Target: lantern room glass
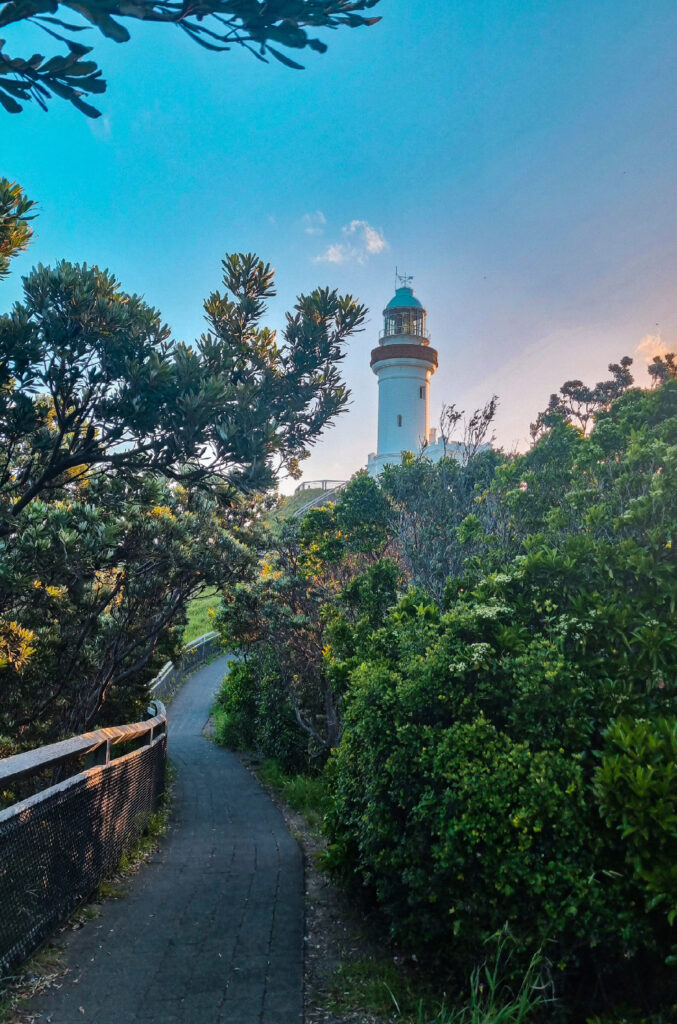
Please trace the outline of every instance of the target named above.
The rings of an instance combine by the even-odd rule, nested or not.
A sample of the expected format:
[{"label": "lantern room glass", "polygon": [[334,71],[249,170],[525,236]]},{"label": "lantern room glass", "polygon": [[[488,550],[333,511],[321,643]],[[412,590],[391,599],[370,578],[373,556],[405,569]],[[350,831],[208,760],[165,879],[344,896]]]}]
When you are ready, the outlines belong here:
[{"label": "lantern room glass", "polygon": [[399,335],[406,335],[418,337],[425,337],[425,312],[420,309],[406,309],[402,310],[387,310],[384,317],[384,324],[383,337]]}]

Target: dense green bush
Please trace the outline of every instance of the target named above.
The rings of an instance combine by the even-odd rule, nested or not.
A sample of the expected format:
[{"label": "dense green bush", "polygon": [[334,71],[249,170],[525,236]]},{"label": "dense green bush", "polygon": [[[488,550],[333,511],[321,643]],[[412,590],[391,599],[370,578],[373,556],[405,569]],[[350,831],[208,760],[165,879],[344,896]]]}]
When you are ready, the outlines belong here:
[{"label": "dense green bush", "polygon": [[[330,864],[382,907],[394,934],[405,946],[431,958],[459,979],[468,960],[480,961],[486,940],[507,922],[517,943],[516,978],[542,943],[553,966],[553,982],[577,1021],[598,1007],[628,1003],[647,1013],[674,1000],[675,977],[667,964],[674,941],[674,865],[677,861],[674,772],[677,565],[671,545],[677,525],[677,382],[671,380],[653,392],[630,390],[601,412],[589,437],[556,415],[531,452],[498,467],[467,528],[474,542],[461,574],[448,581],[443,607],[414,588],[368,637],[356,634],[345,699],[345,734],[328,767],[334,801],[327,819]],[[491,508],[492,536],[484,509]]]},{"label": "dense green bush", "polygon": [[[246,659],[233,675],[225,679],[218,706],[219,738],[229,746],[257,749],[267,757],[279,758],[286,771],[319,771],[342,732],[341,702],[355,635],[368,636],[397,599],[399,573],[392,561],[381,557],[387,542],[385,513],[386,503],[374,481],[361,472],[342,493],[338,502],[310,510],[305,516],[275,522],[260,542],[268,549],[255,578],[228,591],[216,620],[225,648]],[[342,658],[341,664],[329,657],[334,649]]]},{"label": "dense green bush", "polygon": [[606,734],[604,754],[595,776],[595,791],[599,805],[608,825],[620,831],[627,860],[635,877],[645,888],[652,908],[659,907],[666,912],[670,925],[677,921],[677,860],[675,856],[675,836],[677,832],[677,718],[660,718],[636,721],[624,717],[616,720]]},{"label": "dense green bush", "polygon": [[306,764],[306,740],[296,721],[293,708],[286,697],[273,670],[260,672],[262,665],[258,660],[253,663],[233,662],[222,683],[215,706],[216,737],[218,742],[237,750],[257,750],[267,758],[275,758],[286,772],[299,772]]}]

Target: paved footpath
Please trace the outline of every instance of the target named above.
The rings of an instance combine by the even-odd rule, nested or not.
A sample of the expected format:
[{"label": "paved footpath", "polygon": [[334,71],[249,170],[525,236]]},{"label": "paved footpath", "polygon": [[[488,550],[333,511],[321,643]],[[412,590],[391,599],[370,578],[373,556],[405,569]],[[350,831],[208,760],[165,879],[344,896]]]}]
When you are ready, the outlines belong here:
[{"label": "paved footpath", "polygon": [[192,675],[169,708],[169,756],[178,769],[171,828],[153,859],[134,876],[124,899],[102,903],[101,916],[67,937],[68,972],[61,986],[30,1002],[28,1010],[41,1012],[43,1021],[57,1024],[300,1024],[302,1018],[304,896],[302,857],[280,814],[258,784],[233,755],[202,737],[214,694],[226,669],[226,658],[220,658]]}]

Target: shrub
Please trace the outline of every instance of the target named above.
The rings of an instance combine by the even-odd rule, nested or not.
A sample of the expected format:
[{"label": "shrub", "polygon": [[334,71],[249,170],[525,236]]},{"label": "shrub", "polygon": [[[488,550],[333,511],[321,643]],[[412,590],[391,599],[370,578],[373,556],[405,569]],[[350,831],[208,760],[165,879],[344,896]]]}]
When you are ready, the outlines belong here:
[{"label": "shrub", "polygon": [[619,718],[606,733],[603,757],[595,775],[595,791],[601,811],[608,825],[620,833],[628,864],[635,878],[645,888],[650,908],[660,907],[666,914],[670,926],[677,920],[677,718],[660,717],[653,720],[633,721],[627,718]]},{"label": "shrub", "polygon": [[[468,960],[480,960],[485,942],[507,922],[515,938],[514,977],[526,968],[532,954],[545,941],[562,989],[567,975],[605,974],[608,965],[624,964],[626,974],[632,971],[640,950],[654,950],[657,940],[645,915],[642,888],[619,872],[601,833],[597,809],[590,797],[589,772],[584,755],[555,746],[540,750],[535,742],[515,740],[480,714],[465,723],[434,709],[423,666],[416,679],[368,664],[354,675],[343,742],[329,764],[333,802],[327,819],[331,843],[328,862],[373,896],[388,918],[394,938],[408,947],[451,968],[458,981]],[[444,693],[437,694],[436,701],[444,706]]]},{"label": "shrub", "polygon": [[[411,590],[370,634],[341,638],[353,656],[346,664],[345,732],[328,768],[333,801],[327,820],[330,865],[381,907],[396,938],[409,949],[432,960],[458,983],[469,960],[480,961],[484,942],[507,922],[515,938],[514,983],[542,942],[552,965],[556,989],[576,1021],[608,1006],[633,1005],[645,1019],[668,1004],[675,980],[666,962],[675,946],[677,835],[675,783],[675,718],[677,642],[674,627],[675,563],[672,544],[677,524],[677,381],[651,392],[631,391],[606,408],[589,437],[557,418],[531,452],[499,468],[483,501],[492,508],[499,538],[464,561],[462,574],[448,581],[442,608],[422,590]],[[500,537],[506,537],[502,567],[496,571]]]},{"label": "shrub", "polygon": [[255,728],[258,685],[248,663],[234,661],[230,664],[228,672],[224,678],[216,700],[215,713],[216,736],[219,743],[240,750],[252,749],[256,741]]},{"label": "shrub", "polygon": [[261,671],[261,664],[257,660],[253,662],[234,661],[223,681],[215,705],[214,714],[217,743],[239,750],[255,750],[267,757],[277,759],[286,772],[299,771],[306,763],[307,739],[297,726],[293,710],[274,672]]}]

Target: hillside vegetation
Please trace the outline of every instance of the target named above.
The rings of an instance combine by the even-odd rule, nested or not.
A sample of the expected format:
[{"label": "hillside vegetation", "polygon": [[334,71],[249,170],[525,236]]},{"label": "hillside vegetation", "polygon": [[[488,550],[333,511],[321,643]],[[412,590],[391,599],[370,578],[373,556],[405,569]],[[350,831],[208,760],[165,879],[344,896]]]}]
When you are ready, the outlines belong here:
[{"label": "hillside vegetation", "polygon": [[220,736],[228,744],[257,748],[291,771],[325,772],[329,794],[327,864],[361,899],[378,906],[395,942],[435,970],[441,987],[460,992],[470,966],[491,957],[497,935],[510,935],[512,953],[503,980],[514,993],[536,956],[549,1000],[528,1019],[575,1022],[667,1021],[677,1019],[675,979],[677,952],[677,757],[675,597],[677,593],[677,381],[670,358],[654,363],[654,389],[634,388],[627,358],[593,389],[569,381],[533,426],[534,444],[525,455],[511,456],[470,446],[465,463],[408,458],[375,481],[359,473],[335,503],[270,531],[267,556],[255,578],[230,590],[217,622],[228,647],[247,656],[226,678],[219,698]]},{"label": "hillside vegetation", "polygon": [[294,515],[302,508],[310,502],[321,497],[326,492],[320,488],[308,488],[308,489],[296,492],[290,495],[280,497],[279,505],[268,512],[265,517],[265,521],[269,526],[280,520]]}]

